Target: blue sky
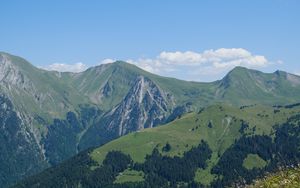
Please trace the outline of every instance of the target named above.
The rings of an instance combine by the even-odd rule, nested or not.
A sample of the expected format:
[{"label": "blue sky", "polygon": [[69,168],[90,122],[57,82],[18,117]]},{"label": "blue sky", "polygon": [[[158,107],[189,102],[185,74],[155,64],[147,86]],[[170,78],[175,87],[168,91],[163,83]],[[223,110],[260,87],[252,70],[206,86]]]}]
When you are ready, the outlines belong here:
[{"label": "blue sky", "polygon": [[[184,1],[180,0],[109,0],[105,1],[87,0],[53,0],[49,1],[29,0],[23,1],[15,0],[1,1],[0,22],[0,50],[24,57],[36,66],[42,66],[50,69],[52,64],[61,65],[68,64],[71,69],[73,65],[86,67],[96,65],[108,58],[114,60],[118,59],[127,60],[147,70],[160,74],[190,80],[206,81],[216,79],[224,75],[235,64],[271,72],[279,68],[293,73],[300,72],[300,0],[253,0],[249,1],[231,0],[188,0]],[[202,72],[216,71],[213,76],[208,76]],[[203,56],[209,54],[210,59],[206,63]],[[186,76],[192,70],[196,70],[193,76]],[[256,60],[258,56],[263,56],[266,60]],[[231,53],[229,62],[225,53]],[[222,66],[223,61],[231,66]],[[218,70],[212,69],[218,64]],[[220,58],[215,62],[214,60],[216,56]],[[238,63],[245,60],[249,63]],[[194,59],[194,55],[202,56]],[[240,59],[241,53],[245,55]],[[251,65],[253,61],[258,64]],[[163,64],[163,69],[158,64]],[[194,63],[198,65],[190,65]]]}]

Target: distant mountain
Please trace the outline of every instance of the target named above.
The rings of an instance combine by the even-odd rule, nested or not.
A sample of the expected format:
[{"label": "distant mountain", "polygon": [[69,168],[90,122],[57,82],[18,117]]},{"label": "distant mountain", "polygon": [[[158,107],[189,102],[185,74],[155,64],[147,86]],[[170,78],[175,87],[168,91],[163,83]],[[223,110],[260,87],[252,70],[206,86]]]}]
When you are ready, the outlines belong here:
[{"label": "distant mountain", "polygon": [[300,89],[300,80],[298,76],[281,71],[277,71],[269,74],[263,73],[259,71],[251,70],[241,67],[237,67],[229,72],[220,82],[219,88],[217,89],[217,93],[220,98],[230,103],[239,104],[244,103],[252,104],[256,103],[261,104],[283,104],[287,102],[294,103],[297,99],[296,95],[293,93],[299,93]]},{"label": "distant mountain", "polygon": [[2,131],[0,138],[0,184],[5,187],[18,180],[36,173],[46,168],[57,164],[88,148],[102,145],[118,137],[129,133],[164,124],[172,121],[186,112],[197,111],[204,107],[220,102],[226,103],[230,105],[241,106],[254,104],[281,105],[298,102],[300,95],[300,77],[280,71],[268,74],[257,71],[239,67],[233,70],[221,80],[209,83],[188,82],[172,78],[161,77],[147,72],[131,64],[119,61],[90,68],[82,73],[63,73],[38,69],[22,58],[5,53],[0,53],[0,127]]},{"label": "distant mountain", "polygon": [[253,179],[263,176],[266,172],[271,172],[282,166],[290,166],[298,164],[300,160],[300,104],[273,107],[260,105],[243,106],[239,108],[222,104],[207,107],[197,112],[188,113],[166,125],[129,134],[110,142],[100,147],[91,149],[81,153],[57,166],[48,169],[37,175],[24,180],[15,186],[15,188],[38,187],[224,187],[228,186],[239,187],[251,183]]}]

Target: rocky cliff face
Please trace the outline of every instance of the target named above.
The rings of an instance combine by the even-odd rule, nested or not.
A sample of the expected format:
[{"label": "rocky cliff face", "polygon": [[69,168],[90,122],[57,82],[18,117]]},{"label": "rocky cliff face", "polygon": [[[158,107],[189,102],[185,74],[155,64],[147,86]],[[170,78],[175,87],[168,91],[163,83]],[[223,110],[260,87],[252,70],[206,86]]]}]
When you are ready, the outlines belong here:
[{"label": "rocky cliff face", "polygon": [[[19,180],[19,179],[36,173],[49,166],[47,160],[42,140],[42,128],[37,126],[35,116],[31,111],[35,106],[39,100],[43,100],[43,93],[39,92],[37,88],[22,68],[13,62],[10,56],[6,54],[0,54],[0,101],[1,105],[0,110],[0,127],[1,131],[0,146],[0,164],[1,168],[0,173],[0,183],[4,188],[10,183]],[[32,99],[29,102],[28,98]]]},{"label": "rocky cliff face", "polygon": [[143,76],[138,76],[136,80],[127,94],[119,104],[114,107],[110,111],[103,115],[103,117],[87,130],[80,143],[81,148],[87,148],[93,146],[97,146],[105,143],[120,136],[124,135],[128,133],[152,127],[164,123],[172,111],[174,107],[174,103],[172,95],[164,91],[155,83],[148,78]]},{"label": "rocky cliff face", "polygon": [[118,135],[120,136],[128,133],[133,131],[140,130],[146,128],[150,128],[164,122],[172,107],[171,96],[165,92],[161,89],[153,82],[149,79],[143,76],[139,76],[135,83],[121,103],[115,107],[112,111],[107,114],[109,117],[110,121],[108,125],[108,129],[113,130],[118,130]]},{"label": "rocky cliff face", "polygon": [[22,75],[18,68],[19,67],[14,66],[12,62],[10,60],[6,55],[0,54],[0,77],[1,85],[6,86],[8,90],[11,86],[17,86],[21,88],[25,82],[25,80],[24,75]]},{"label": "rocky cliff face", "polygon": [[[0,82],[1,90],[9,96],[10,98],[15,99],[19,96],[29,95],[33,97],[36,102],[40,96],[38,96],[39,92],[34,84],[22,69],[20,66],[16,65],[8,55],[4,54],[0,54]],[[17,103],[17,106],[21,107],[21,104]]]},{"label": "rocky cliff face", "polygon": [[39,143],[38,144],[34,133],[30,129],[26,122],[20,113],[15,110],[10,100],[1,94],[0,99],[0,163],[1,168],[0,173],[0,183],[3,188],[9,185],[9,183],[14,182],[22,178],[33,174],[38,172],[48,166],[43,153],[41,150]]}]

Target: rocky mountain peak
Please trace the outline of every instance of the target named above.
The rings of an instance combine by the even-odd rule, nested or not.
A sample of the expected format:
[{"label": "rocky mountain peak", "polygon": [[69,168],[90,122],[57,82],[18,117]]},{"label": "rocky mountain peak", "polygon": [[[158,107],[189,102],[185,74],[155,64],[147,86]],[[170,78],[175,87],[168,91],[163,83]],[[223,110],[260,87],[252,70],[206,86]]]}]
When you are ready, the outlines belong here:
[{"label": "rocky mountain peak", "polygon": [[111,121],[110,125],[119,125],[119,130],[118,134],[123,135],[129,132],[155,126],[165,120],[166,116],[169,112],[168,111],[168,107],[171,103],[168,97],[168,94],[159,88],[159,86],[149,79],[143,76],[139,76],[135,83],[126,96],[122,102],[115,108],[111,111],[110,116]]},{"label": "rocky mountain peak", "polygon": [[8,55],[2,54],[0,54],[0,81],[1,85],[5,85],[6,87],[10,88],[10,86],[15,86],[20,87],[25,83],[26,79],[24,75],[20,70],[19,67],[14,64]]}]

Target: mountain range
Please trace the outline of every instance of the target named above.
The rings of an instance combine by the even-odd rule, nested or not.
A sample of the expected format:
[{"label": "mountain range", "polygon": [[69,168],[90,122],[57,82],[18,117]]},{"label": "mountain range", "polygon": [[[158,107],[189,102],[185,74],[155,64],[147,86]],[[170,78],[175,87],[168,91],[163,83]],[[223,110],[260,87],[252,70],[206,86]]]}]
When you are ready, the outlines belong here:
[{"label": "mountain range", "polygon": [[[0,183],[3,187],[7,187],[24,178],[36,174],[49,167],[54,166],[68,159],[79,153],[75,159],[88,153],[92,156],[91,161],[101,164],[109,150],[120,150],[128,154],[136,162],[143,162],[145,156],[151,153],[158,143],[160,151],[166,145],[165,152],[171,156],[182,156],[198,143],[200,149],[210,145],[211,155],[216,158],[211,163],[211,170],[236,140],[246,133],[239,133],[242,123],[238,123],[232,131],[228,126],[234,121],[233,115],[238,122],[244,122],[249,114],[256,119],[247,121],[248,127],[255,128],[253,135],[272,135],[273,125],[285,123],[287,119],[295,115],[298,108],[277,113],[277,108],[299,102],[300,92],[300,77],[281,71],[266,73],[241,67],[236,67],[220,80],[208,83],[192,82],[158,76],[147,72],[131,64],[119,61],[90,68],[83,72],[77,73],[47,71],[35,67],[22,58],[1,52],[0,57],[0,125],[1,130],[0,141]],[[175,150],[176,145],[171,138],[157,143],[151,140],[157,137],[170,138],[164,135],[158,136],[160,132],[173,126],[164,126],[152,129],[146,129],[166,124],[190,124],[182,121],[187,119],[195,122],[198,117],[197,112],[215,114],[210,109],[218,110],[220,107],[225,109],[217,120],[222,126],[212,135],[207,127],[202,131],[217,140],[211,141],[203,138],[204,143],[200,144],[201,133],[193,141],[192,137],[182,142],[186,149]],[[150,134],[155,133],[149,142],[132,141],[131,137],[138,136],[145,133]],[[267,126],[260,125],[260,116],[270,116],[275,114],[271,122],[267,120],[263,121]],[[256,112],[239,113],[229,116],[227,112],[241,111],[248,108]],[[193,127],[184,127],[182,131],[194,132],[197,126],[192,123]],[[213,118],[206,117],[204,124],[211,122],[214,128]],[[177,131],[168,130],[173,138]],[[86,149],[102,146],[97,156],[98,149]],[[116,142],[125,143],[117,146],[111,145]],[[282,119],[274,121],[279,113]],[[109,142],[119,137],[129,134],[115,141]],[[179,135],[177,139],[189,134]],[[221,140],[227,136],[229,141]],[[208,174],[212,177],[207,171],[199,175]],[[141,154],[141,150],[148,151]],[[140,150],[129,149],[133,147]],[[212,179],[207,184],[213,183]],[[225,146],[219,146],[221,142]],[[184,147],[179,144],[178,148]],[[122,155],[118,153],[111,155]]]}]

